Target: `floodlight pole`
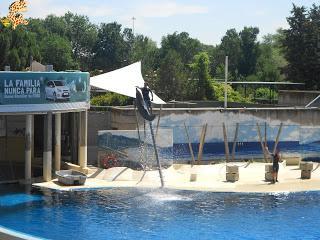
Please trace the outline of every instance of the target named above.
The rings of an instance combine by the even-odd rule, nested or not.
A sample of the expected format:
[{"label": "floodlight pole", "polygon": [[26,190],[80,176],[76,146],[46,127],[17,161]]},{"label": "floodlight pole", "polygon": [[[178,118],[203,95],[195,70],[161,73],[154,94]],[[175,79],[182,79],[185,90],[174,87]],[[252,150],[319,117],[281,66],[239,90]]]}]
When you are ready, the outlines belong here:
[{"label": "floodlight pole", "polygon": [[135,17],[132,17],[133,29],[132,27],[133,32],[133,36],[135,33],[135,27],[134,23],[136,19]]},{"label": "floodlight pole", "polygon": [[228,74],[228,56],[226,56],[225,59],[225,79],[224,94],[224,107],[226,110],[227,106],[227,90]]}]

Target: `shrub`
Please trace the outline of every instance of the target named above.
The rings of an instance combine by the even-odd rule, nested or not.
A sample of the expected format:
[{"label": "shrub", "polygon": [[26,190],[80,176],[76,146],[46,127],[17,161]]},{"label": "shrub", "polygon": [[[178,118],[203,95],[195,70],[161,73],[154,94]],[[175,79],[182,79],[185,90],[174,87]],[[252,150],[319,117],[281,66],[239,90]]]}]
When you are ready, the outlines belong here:
[{"label": "shrub", "polygon": [[[250,102],[249,99],[247,99],[241,96],[241,94],[233,89],[230,85],[227,85],[227,92],[228,102]],[[213,82],[212,85],[214,92],[214,99],[220,101],[224,101],[224,84],[222,83]]]},{"label": "shrub", "polygon": [[132,98],[122,95],[110,92],[103,95],[96,96],[91,99],[91,105],[96,106],[122,106],[131,105],[133,102]]},{"label": "shrub", "polygon": [[[255,96],[256,98],[261,99],[269,99],[270,95],[270,89],[268,88],[262,87],[257,89],[256,88]],[[277,91],[273,90],[271,90],[271,94],[273,98],[277,99],[278,95]]]}]

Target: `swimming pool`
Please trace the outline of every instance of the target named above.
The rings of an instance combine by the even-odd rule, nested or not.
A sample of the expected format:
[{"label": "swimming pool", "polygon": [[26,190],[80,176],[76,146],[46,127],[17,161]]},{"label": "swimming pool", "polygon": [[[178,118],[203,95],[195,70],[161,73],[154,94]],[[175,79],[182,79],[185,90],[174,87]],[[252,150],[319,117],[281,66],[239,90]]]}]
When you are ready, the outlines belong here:
[{"label": "swimming pool", "polygon": [[0,187],[0,225],[11,229],[47,239],[90,239],[94,240],[111,239],[241,239],[319,239],[320,233],[320,192],[293,193],[287,194],[255,194],[219,193],[149,189],[135,189],[129,188],[66,192],[32,190],[27,193],[22,189],[11,186],[9,187]]}]

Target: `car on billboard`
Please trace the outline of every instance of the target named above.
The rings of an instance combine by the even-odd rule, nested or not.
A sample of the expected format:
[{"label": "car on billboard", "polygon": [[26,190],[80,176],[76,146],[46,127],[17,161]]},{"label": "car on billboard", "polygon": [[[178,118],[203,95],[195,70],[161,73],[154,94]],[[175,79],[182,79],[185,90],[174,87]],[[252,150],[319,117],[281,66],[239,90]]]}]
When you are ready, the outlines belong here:
[{"label": "car on billboard", "polygon": [[51,80],[47,82],[45,89],[45,95],[46,99],[49,99],[54,101],[63,100],[67,101],[70,100],[70,89],[69,87],[65,85],[64,81],[60,80]]}]

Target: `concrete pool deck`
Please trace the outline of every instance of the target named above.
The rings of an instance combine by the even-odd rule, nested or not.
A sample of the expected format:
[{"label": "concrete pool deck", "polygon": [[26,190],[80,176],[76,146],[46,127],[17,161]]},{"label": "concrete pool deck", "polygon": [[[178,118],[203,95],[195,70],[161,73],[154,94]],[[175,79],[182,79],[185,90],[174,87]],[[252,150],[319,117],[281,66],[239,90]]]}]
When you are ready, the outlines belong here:
[{"label": "concrete pool deck", "polygon": [[[311,179],[301,180],[301,171],[298,166],[285,166],[285,164],[280,164],[279,177],[279,183],[273,184],[264,180],[265,172],[265,163],[252,163],[248,165],[245,163],[228,163],[228,165],[235,165],[239,166],[239,181],[233,183],[226,181],[226,163],[223,163],[211,165],[195,165],[193,166],[185,164],[175,164],[167,169],[163,169],[165,188],[173,189],[220,192],[248,192],[262,193],[285,192],[314,191],[320,190],[320,168],[312,172]],[[144,176],[144,171],[137,171],[127,168],[119,167],[108,169],[95,169],[83,186],[66,186],[60,185],[56,179],[50,182],[36,183],[33,185],[35,186],[63,191],[68,191],[86,189],[90,189],[116,187],[157,188],[161,186],[158,171],[147,171]],[[196,173],[196,181],[190,181],[190,176]],[[318,164],[314,163],[314,169]]]}]

